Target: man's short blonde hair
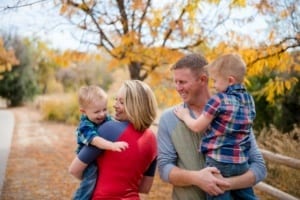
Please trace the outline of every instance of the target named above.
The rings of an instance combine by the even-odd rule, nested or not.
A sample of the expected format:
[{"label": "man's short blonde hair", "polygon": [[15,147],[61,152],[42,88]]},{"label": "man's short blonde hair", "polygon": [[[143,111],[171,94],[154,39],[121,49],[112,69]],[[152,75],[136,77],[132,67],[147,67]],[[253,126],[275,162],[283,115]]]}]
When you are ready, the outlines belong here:
[{"label": "man's short blonde hair", "polygon": [[130,121],[133,125],[135,129],[139,131],[143,131],[148,128],[154,121],[156,117],[157,113],[157,102],[154,94],[150,87],[145,83],[141,81],[137,80],[126,80],[120,88],[124,90],[125,96],[124,103],[125,111]]},{"label": "man's short blonde hair", "polygon": [[233,76],[236,80],[238,83],[242,83],[246,74],[246,65],[242,58],[237,54],[227,54],[218,58],[211,63],[205,66],[205,67],[208,71],[210,75],[214,75],[226,77],[227,76]]},{"label": "man's short blonde hair", "polygon": [[95,85],[90,85],[88,86],[83,86],[79,89],[78,94],[78,100],[80,108],[86,108],[90,104],[96,101],[103,100],[107,100],[107,95],[105,91],[100,87]]}]

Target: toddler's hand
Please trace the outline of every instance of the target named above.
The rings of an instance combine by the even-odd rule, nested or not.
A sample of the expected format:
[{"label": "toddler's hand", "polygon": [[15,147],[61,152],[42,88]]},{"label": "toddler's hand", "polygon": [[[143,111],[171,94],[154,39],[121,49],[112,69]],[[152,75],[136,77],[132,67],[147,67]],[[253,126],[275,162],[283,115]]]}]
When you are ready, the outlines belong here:
[{"label": "toddler's hand", "polygon": [[184,106],[178,106],[174,108],[174,112],[177,117],[182,120],[184,120],[185,116],[189,116],[189,111],[188,109],[183,107]]},{"label": "toddler's hand", "polygon": [[127,142],[119,141],[118,142],[114,142],[113,146],[112,151],[121,152],[128,148],[128,146],[129,146]]}]

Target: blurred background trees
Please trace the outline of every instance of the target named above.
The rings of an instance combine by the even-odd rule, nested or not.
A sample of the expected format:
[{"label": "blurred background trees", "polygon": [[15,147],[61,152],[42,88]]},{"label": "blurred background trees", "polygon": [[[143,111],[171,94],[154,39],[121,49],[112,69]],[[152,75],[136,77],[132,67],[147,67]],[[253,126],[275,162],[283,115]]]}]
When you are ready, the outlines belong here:
[{"label": "blurred background trees", "polygon": [[[169,67],[184,54],[190,52],[199,52],[205,55],[209,62],[224,53],[236,52],[242,55],[248,66],[246,85],[249,90],[254,95],[257,107],[257,118],[254,126],[258,130],[271,124],[284,131],[291,130],[295,124],[299,125],[299,115],[295,114],[299,109],[299,75],[300,71],[299,54],[300,37],[299,0],[285,0],[281,1],[271,0],[208,1],[193,0],[171,1],[144,0],[128,1],[120,0],[112,1],[78,0],[61,0],[53,2],[58,14],[69,20],[70,25],[77,29],[79,34],[73,33],[82,44],[93,46],[98,50],[91,52],[82,52],[74,50],[62,50],[52,49],[44,42],[18,36],[19,45],[25,45],[27,58],[23,57],[16,46],[9,45],[3,46],[3,50],[10,53],[11,60],[8,59],[1,69],[3,77],[1,81],[1,96],[14,101],[11,105],[17,105],[37,94],[65,93],[75,91],[81,84],[101,84],[106,90],[117,80],[128,78],[144,80],[153,86],[161,107],[170,105],[179,101],[173,87]],[[2,9],[5,10],[30,6],[37,3],[29,0],[15,2]],[[129,76],[113,78],[112,73],[119,69],[126,69]],[[16,52],[14,58],[12,52]],[[15,92],[4,92],[11,90]]]},{"label": "blurred background trees", "polygon": [[[161,110],[180,101],[176,91],[174,90],[172,76],[169,69],[180,57],[187,53],[194,52],[202,53],[209,62],[223,54],[232,52],[239,53],[247,64],[247,76],[245,82],[247,88],[255,98],[257,115],[254,125],[255,131],[260,148],[298,158],[299,147],[300,109],[300,85],[299,81],[300,71],[300,0],[174,0],[170,1],[160,0],[109,0],[105,1],[89,0],[64,0],[42,1],[29,0],[15,1],[11,0],[6,6],[1,7],[4,3],[0,2],[0,14],[4,15],[11,10],[17,15],[19,9],[40,5],[39,10],[43,11],[51,10],[67,22],[74,29],[66,29],[83,45],[87,46],[87,52],[80,49],[55,49],[47,42],[41,40],[35,36],[25,36],[19,33],[13,34],[0,28],[0,97],[6,99],[9,106],[17,106],[34,100],[34,105],[39,109],[46,120],[52,120],[76,125],[80,116],[76,95],[78,87],[85,84],[98,84],[109,92],[109,98],[113,100],[115,92],[124,79],[138,79],[148,82],[155,92]],[[297,170],[284,169],[276,164],[266,163],[268,168],[267,182],[299,198],[299,174]],[[58,26],[64,23],[54,18]],[[48,30],[55,26],[44,25]],[[113,104],[109,100],[109,112]],[[24,27],[26,20],[21,20]],[[66,44],[70,38],[66,37]]]}]

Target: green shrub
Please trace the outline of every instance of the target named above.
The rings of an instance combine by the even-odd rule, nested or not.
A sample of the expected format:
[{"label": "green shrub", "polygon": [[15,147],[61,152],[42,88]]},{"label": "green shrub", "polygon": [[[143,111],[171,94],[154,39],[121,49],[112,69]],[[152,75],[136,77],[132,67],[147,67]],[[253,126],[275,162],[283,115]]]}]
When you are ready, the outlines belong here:
[{"label": "green shrub", "polygon": [[11,38],[5,38],[5,46],[13,48],[15,50],[15,54],[17,58],[20,62],[18,65],[13,67],[11,71],[7,71],[2,74],[3,78],[0,81],[0,96],[6,99],[8,103],[8,106],[17,106],[22,104],[28,100],[32,100],[34,96],[38,93],[38,87],[37,80],[35,72],[35,59],[30,47],[26,46],[22,40],[17,36],[11,36]]}]

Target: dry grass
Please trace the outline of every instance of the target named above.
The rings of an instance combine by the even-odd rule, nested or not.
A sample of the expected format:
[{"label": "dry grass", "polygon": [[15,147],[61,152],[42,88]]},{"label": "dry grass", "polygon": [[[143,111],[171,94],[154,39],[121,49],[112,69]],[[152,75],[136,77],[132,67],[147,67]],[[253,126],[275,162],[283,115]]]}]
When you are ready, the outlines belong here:
[{"label": "dry grass", "polygon": [[[293,131],[283,134],[273,127],[270,129],[266,129],[262,130],[257,140],[260,148],[264,149],[280,154],[294,158],[300,159],[300,127],[295,127]],[[266,165],[268,169],[268,174],[267,178],[265,182],[283,191],[299,198],[300,198],[300,192],[299,188],[300,184],[300,176],[299,169],[295,169],[282,165],[277,164],[270,161],[266,161]]]}]

